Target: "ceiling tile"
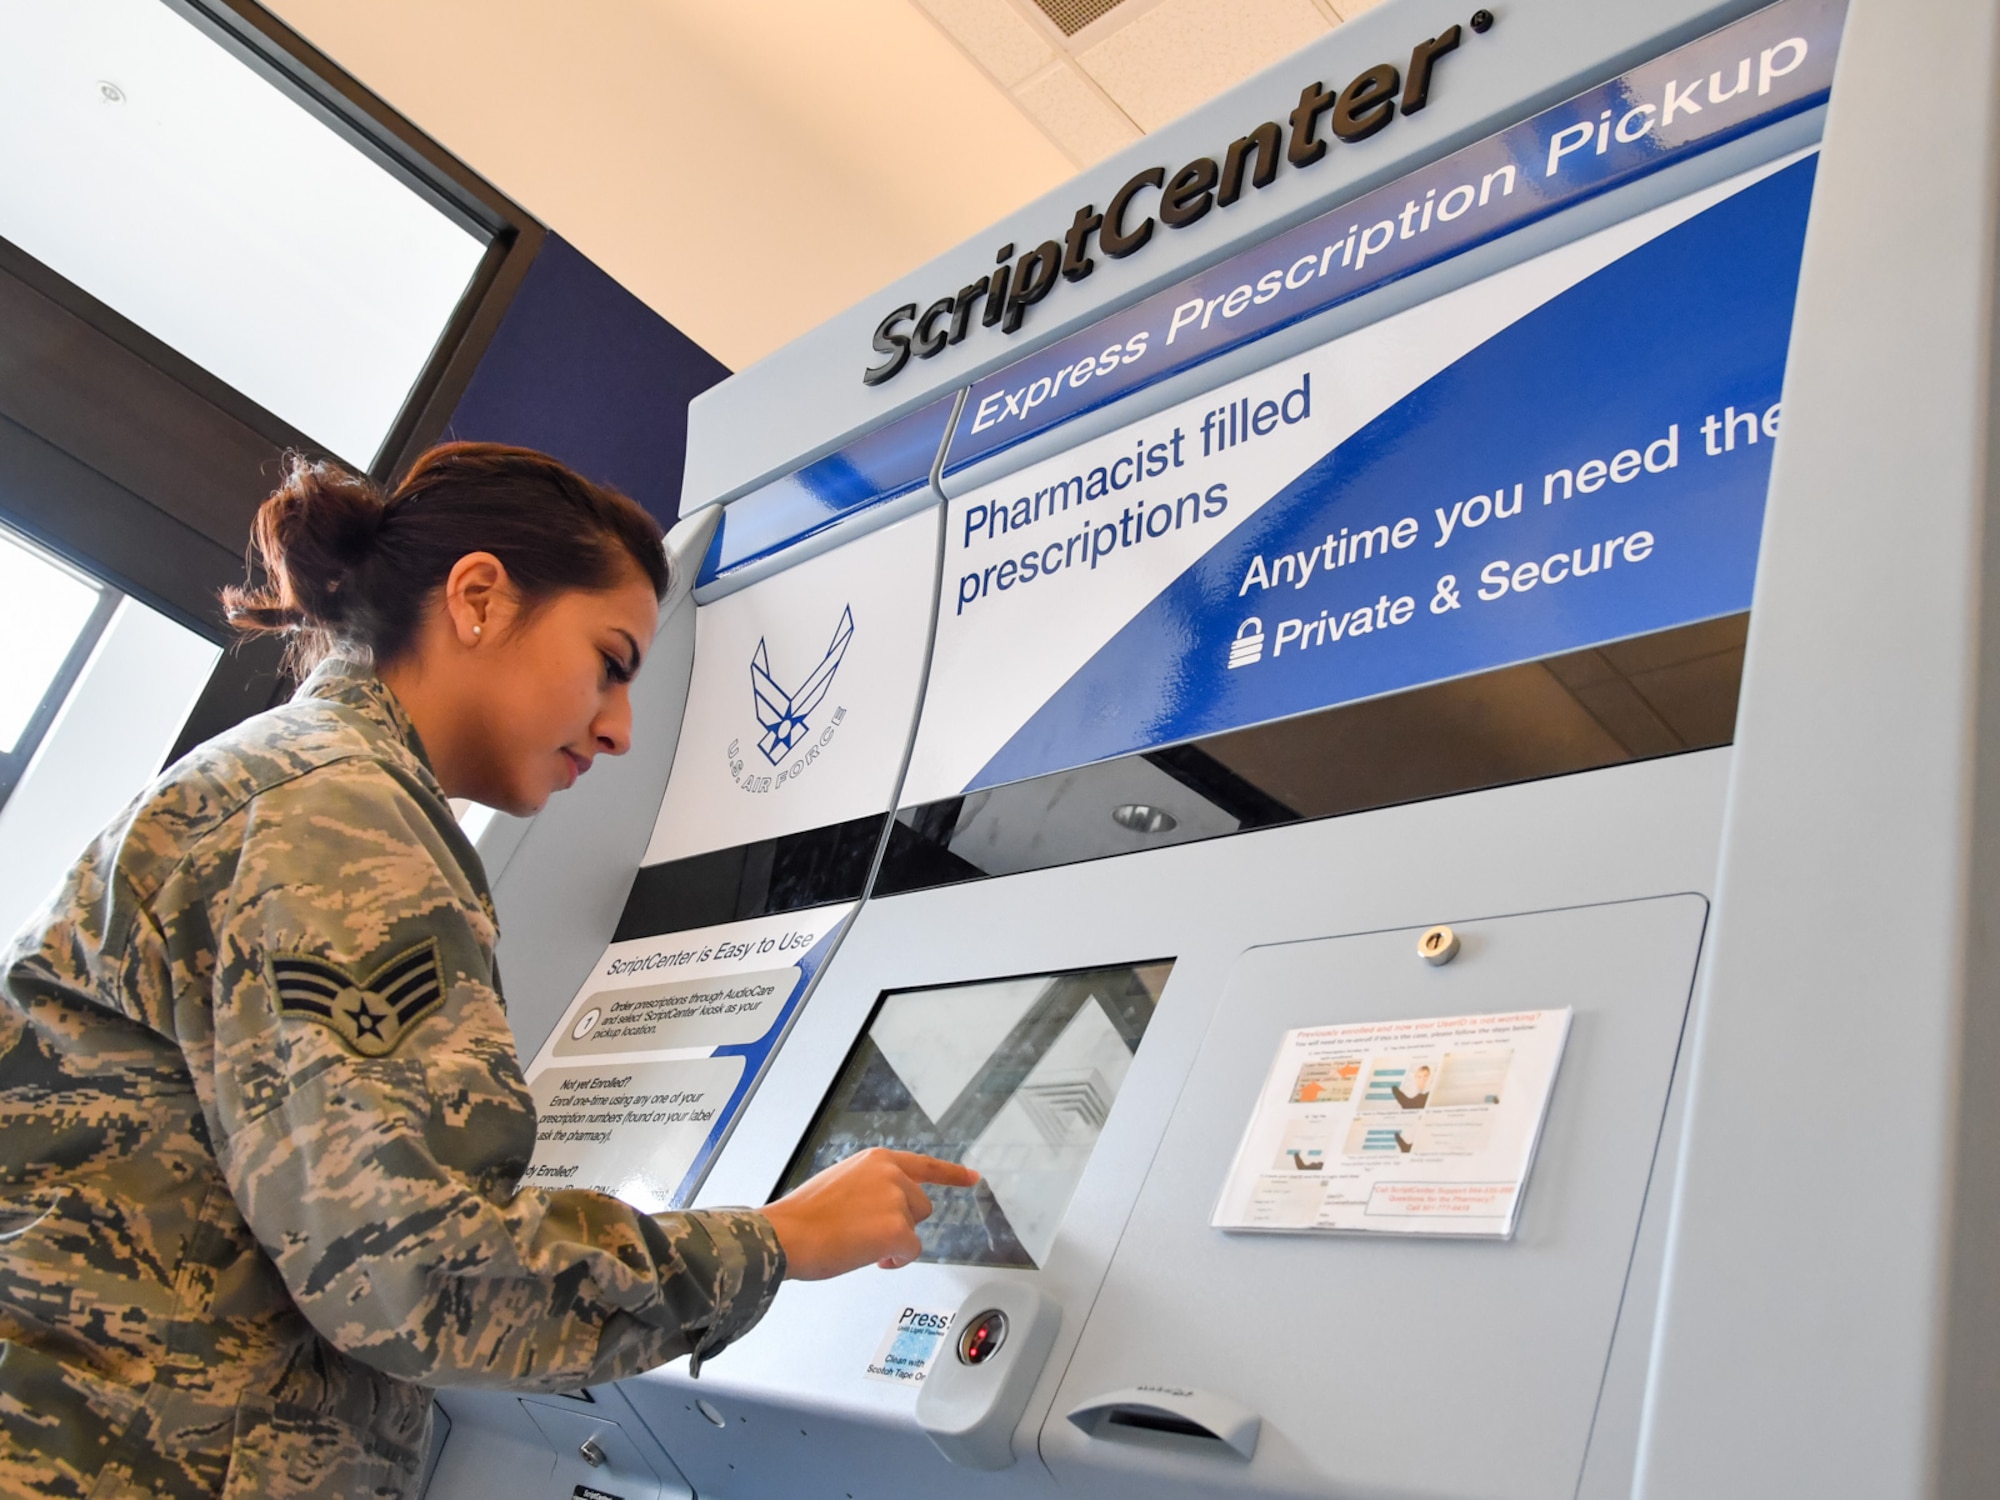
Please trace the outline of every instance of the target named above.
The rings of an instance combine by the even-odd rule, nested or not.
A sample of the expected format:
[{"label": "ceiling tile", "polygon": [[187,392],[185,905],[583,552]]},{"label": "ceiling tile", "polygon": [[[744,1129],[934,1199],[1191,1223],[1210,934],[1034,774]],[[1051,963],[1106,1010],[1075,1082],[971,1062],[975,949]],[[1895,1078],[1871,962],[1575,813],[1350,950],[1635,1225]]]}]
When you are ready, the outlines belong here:
[{"label": "ceiling tile", "polygon": [[1142,129],[1150,132],[1323,35],[1332,24],[1312,0],[1164,0],[1078,54],[1084,68]]},{"label": "ceiling tile", "polygon": [[1009,0],[917,0],[923,9],[1002,85],[1012,88],[1022,83],[1054,59],[1054,50]]},{"label": "ceiling tile", "polygon": [[1106,101],[1071,64],[1061,62],[1014,91],[1022,106],[1081,167],[1091,165],[1138,138],[1141,133],[1127,117]]}]

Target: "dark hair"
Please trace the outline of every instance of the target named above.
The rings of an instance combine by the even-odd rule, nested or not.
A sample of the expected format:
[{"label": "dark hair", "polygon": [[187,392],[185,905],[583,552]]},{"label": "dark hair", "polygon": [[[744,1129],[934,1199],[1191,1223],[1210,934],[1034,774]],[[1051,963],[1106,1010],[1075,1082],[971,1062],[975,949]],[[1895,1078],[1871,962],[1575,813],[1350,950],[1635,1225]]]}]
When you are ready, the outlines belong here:
[{"label": "dark hair", "polygon": [[330,461],[289,454],[283,483],[259,508],[252,530],[252,559],[262,565],[266,583],[225,589],[221,598],[230,623],[242,634],[289,633],[293,669],[306,671],[332,653],[364,656],[378,664],[396,660],[412,645],[427,606],[461,557],[483,550],[499,558],[529,611],[561,592],[612,588],[627,565],[636,568],[662,598],[671,580],[659,524],[630,497],[584,478],[545,453],[498,444],[462,442],[440,445],[422,455],[392,493]]}]

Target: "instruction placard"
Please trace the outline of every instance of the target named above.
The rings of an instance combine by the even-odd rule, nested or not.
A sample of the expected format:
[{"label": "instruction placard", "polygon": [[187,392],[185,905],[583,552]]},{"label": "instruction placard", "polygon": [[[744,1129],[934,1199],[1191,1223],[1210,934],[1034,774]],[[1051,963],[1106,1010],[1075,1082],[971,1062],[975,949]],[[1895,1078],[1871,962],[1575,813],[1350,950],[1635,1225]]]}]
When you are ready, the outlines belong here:
[{"label": "instruction placard", "polygon": [[1345,1231],[1509,1237],[1514,1231],[1521,1194],[1550,1099],[1572,1012],[1567,1009],[1306,1028],[1285,1034],[1212,1220],[1217,1228],[1262,1231]]},{"label": "instruction placard", "polygon": [[536,1149],[524,1182],[544,1188],[584,1188],[610,1193],[652,1213],[685,1205],[852,907],[852,902],[790,914],[777,914],[701,929],[612,943],[575,997],[526,1074],[539,1116]]}]

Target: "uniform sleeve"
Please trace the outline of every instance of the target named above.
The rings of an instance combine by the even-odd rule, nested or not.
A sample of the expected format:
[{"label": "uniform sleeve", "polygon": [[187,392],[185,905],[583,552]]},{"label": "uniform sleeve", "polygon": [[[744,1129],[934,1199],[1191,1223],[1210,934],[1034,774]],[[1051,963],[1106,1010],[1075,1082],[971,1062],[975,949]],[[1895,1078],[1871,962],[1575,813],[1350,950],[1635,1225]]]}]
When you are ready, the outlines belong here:
[{"label": "uniform sleeve", "polygon": [[493,979],[491,921],[416,796],[374,764],[332,765],[257,799],[216,928],[214,1115],[221,1129],[216,1148],[232,1193],[304,1314],[335,1347],[397,1378],[424,1384],[560,1388],[622,1377],[684,1354],[714,1354],[761,1318],[784,1275],[783,1251],[762,1214],[728,1210],[651,1216],[597,1192],[514,1189],[534,1147],[534,1114]]}]

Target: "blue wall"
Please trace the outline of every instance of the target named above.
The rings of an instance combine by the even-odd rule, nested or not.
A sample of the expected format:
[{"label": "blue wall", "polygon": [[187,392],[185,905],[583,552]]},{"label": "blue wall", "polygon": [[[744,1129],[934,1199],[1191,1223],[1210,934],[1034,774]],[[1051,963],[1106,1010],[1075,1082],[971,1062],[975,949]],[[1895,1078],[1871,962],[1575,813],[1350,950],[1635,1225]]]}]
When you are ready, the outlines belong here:
[{"label": "blue wall", "polygon": [[549,452],[594,480],[614,485],[643,504],[665,526],[678,516],[689,400],[730,373],[727,368],[562,239],[550,233],[532,264],[451,419],[446,438],[514,443]]}]

